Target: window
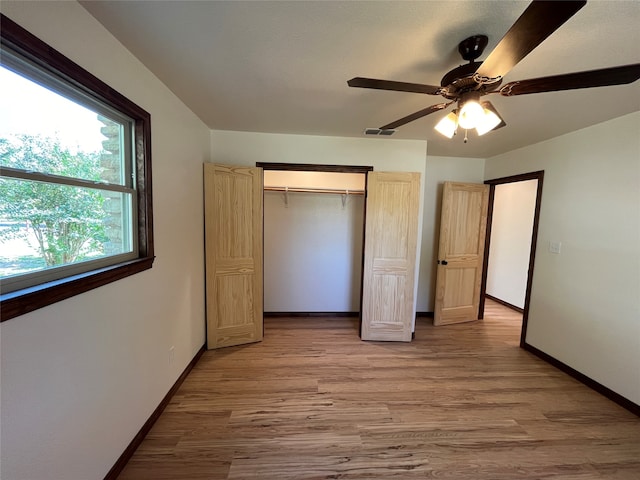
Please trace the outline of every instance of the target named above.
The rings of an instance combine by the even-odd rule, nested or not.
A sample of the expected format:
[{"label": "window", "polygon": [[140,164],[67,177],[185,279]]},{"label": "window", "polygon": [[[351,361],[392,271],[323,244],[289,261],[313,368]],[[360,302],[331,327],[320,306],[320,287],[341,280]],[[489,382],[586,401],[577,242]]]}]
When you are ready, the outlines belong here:
[{"label": "window", "polygon": [[153,262],[150,137],[150,115],[3,15],[1,19],[0,96],[0,308],[3,321],[149,268]]}]

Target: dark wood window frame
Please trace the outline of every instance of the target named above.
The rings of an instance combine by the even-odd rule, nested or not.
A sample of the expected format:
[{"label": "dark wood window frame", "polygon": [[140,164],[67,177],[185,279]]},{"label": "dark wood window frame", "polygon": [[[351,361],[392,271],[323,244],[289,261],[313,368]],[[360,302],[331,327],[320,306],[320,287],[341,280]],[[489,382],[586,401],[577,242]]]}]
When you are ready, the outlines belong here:
[{"label": "dark wood window frame", "polygon": [[134,167],[136,171],[137,218],[138,258],[50,282],[0,295],[0,303],[1,321],[8,320],[43,307],[151,268],[154,260],[151,166],[151,133],[150,114],[66,57],[4,15],[0,14],[1,29],[0,40],[3,47],[12,50],[47,72],[61,78],[75,87],[79,91],[121,112],[134,120],[133,140],[135,147]]}]

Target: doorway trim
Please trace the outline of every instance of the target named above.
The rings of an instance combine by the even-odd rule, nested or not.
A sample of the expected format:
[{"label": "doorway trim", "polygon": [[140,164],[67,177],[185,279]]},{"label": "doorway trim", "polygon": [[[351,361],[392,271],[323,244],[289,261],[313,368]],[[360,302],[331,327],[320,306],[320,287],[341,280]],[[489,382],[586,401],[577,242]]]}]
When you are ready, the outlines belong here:
[{"label": "doorway trim", "polygon": [[536,195],[529,261],[521,332],[520,341],[520,347],[525,349],[525,343],[530,303],[537,242],[544,174],[544,170],[487,180],[484,183],[490,186],[485,245],[480,296],[480,301],[478,317],[480,319],[484,318],[484,313],[487,279],[489,254],[495,190],[496,185],[520,182],[530,180],[538,180]]}]

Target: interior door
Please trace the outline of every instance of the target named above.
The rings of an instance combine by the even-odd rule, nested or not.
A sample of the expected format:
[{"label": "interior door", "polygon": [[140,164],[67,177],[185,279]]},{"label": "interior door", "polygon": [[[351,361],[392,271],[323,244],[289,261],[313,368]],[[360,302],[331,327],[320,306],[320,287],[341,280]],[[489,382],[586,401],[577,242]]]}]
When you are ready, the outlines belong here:
[{"label": "interior door", "polygon": [[211,349],[260,341],[263,336],[263,205],[262,169],[256,168],[228,166],[204,163],[206,273],[207,348]]},{"label": "interior door", "polygon": [[362,323],[361,336],[362,340],[411,341],[413,320],[415,316],[414,296],[420,184],[420,174],[405,172],[370,172],[368,176],[367,191],[362,303]]},{"label": "interior door", "polygon": [[449,182],[445,182],[443,192],[437,272],[434,324],[441,325],[471,321],[478,319],[482,274],[489,191],[489,185]]}]

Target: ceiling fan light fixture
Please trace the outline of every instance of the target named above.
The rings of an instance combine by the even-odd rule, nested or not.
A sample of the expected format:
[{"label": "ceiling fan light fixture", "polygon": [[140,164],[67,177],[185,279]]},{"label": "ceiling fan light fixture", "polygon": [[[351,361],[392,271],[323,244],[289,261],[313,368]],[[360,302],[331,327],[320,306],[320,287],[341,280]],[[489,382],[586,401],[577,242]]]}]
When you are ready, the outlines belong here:
[{"label": "ceiling fan light fixture", "polygon": [[477,134],[480,136],[492,130],[500,124],[502,120],[497,114],[489,109],[484,108],[484,113],[476,127]]},{"label": "ceiling fan light fixture", "polygon": [[437,125],[435,126],[435,130],[448,138],[452,138],[455,133],[457,129],[458,123],[458,118],[454,110],[439,121]]},{"label": "ceiling fan light fixture", "polygon": [[437,124],[436,130],[450,138],[455,134],[454,121],[465,130],[465,144],[468,130],[475,128],[479,136],[507,125],[488,101],[480,102],[481,97],[488,94],[499,94],[504,97],[550,92],[629,84],[640,80],[640,63],[514,81],[502,86],[502,80],[517,65],[586,4],[586,0],[558,1],[541,1],[533,0],[484,60],[478,61],[488,43],[487,35],[474,35],[459,43],[458,50],[464,60],[470,62],[452,69],[443,76],[439,85],[432,85],[356,77],[347,82],[350,87],[355,87],[443,96],[448,103],[435,104],[390,123],[386,127],[396,128],[441,110],[456,102],[458,107],[453,118],[449,116]]},{"label": "ceiling fan light fixture", "polygon": [[472,129],[479,125],[485,114],[484,108],[479,104],[480,94],[476,92],[467,93],[460,102],[460,107],[458,119],[458,122],[461,127],[465,129]]}]

